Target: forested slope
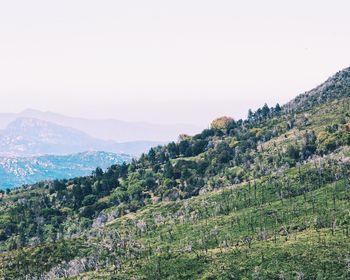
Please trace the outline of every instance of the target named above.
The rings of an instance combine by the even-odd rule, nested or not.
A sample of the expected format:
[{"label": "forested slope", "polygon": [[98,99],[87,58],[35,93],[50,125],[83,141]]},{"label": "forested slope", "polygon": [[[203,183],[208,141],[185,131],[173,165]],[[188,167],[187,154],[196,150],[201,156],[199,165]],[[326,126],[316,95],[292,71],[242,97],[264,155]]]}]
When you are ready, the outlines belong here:
[{"label": "forested slope", "polygon": [[298,97],[286,105],[270,107],[266,105],[254,112],[249,111],[247,120],[235,120],[225,117],[214,120],[210,128],[195,136],[181,135],[178,142],[154,148],[129,164],[111,166],[105,173],[99,167],[91,176],[65,180],[38,183],[29,189],[17,189],[1,196],[0,205],[0,275],[5,279],[53,279],[57,278],[116,279],[345,279],[350,277],[350,180],[350,69],[344,69],[315,90]]}]

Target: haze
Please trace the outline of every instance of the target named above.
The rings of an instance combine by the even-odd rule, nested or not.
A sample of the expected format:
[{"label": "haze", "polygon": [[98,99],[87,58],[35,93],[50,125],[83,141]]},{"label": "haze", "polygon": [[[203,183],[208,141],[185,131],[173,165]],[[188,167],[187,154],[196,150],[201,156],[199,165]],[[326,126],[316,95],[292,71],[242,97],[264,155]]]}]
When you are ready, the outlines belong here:
[{"label": "haze", "polygon": [[0,112],[17,112],[27,108],[52,111],[74,116],[94,118],[113,118],[131,121],[145,121],[163,123],[190,123],[205,126],[214,118],[223,115],[243,118],[249,108],[256,108],[266,102],[271,105],[278,102],[282,104],[295,96],[315,86],[337,71],[350,65],[350,1],[236,1],[228,0],[207,1],[203,0],[179,1],[90,1],[86,0],[36,1],[0,1]]}]

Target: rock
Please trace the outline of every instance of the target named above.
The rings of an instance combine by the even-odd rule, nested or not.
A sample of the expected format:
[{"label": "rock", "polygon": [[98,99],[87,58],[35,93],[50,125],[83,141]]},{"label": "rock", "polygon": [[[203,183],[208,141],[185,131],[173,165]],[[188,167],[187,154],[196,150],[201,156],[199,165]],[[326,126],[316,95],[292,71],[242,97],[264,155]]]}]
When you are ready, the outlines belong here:
[{"label": "rock", "polygon": [[108,217],[105,213],[101,212],[98,216],[98,217],[94,219],[92,226],[94,228],[103,226],[104,224],[108,222]]}]

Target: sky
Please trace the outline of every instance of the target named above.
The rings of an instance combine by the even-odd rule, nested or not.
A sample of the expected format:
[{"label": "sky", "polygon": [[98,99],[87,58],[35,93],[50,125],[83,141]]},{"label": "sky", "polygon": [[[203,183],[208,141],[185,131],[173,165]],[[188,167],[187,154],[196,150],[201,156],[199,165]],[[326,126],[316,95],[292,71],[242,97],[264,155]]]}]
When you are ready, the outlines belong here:
[{"label": "sky", "polygon": [[216,117],[227,115],[237,118],[245,117],[249,108],[255,109],[267,103],[272,106],[278,102],[283,104],[295,96],[318,85],[335,72],[350,65],[350,1],[346,0],[292,0],[249,0],[245,1],[227,0],[130,0],[126,1],[114,0],[41,0],[0,0],[0,112],[18,112],[27,108],[56,112],[72,116],[95,118],[112,118],[130,121],[142,121],[162,123],[189,123],[205,126]]}]

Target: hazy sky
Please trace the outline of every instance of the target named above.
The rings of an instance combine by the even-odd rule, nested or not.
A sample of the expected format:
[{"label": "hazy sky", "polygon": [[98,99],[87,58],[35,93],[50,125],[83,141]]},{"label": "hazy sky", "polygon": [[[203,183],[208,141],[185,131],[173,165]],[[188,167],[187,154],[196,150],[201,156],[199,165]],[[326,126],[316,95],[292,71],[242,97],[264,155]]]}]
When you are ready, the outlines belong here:
[{"label": "hazy sky", "polygon": [[298,94],[315,86],[337,71],[350,65],[350,1],[294,0],[237,1],[233,0],[178,0],[174,1],[162,0],[98,0],[41,0],[0,0],[0,112],[19,111],[29,107],[77,116],[96,118],[112,118],[161,122],[185,122],[205,125],[216,116],[229,115],[236,117],[245,116],[248,109],[257,107],[267,102],[272,106],[277,102],[283,103]]}]

